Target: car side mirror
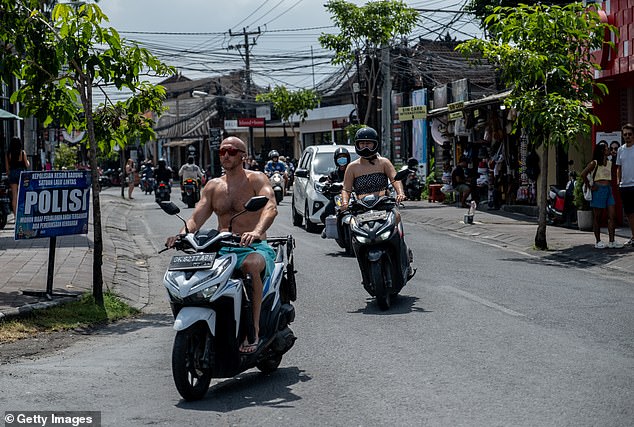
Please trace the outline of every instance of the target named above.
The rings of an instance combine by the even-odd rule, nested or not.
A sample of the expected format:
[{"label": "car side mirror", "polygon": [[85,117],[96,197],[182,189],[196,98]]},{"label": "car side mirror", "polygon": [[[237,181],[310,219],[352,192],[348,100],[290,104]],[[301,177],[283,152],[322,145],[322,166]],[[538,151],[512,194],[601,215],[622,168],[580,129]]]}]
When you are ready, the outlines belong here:
[{"label": "car side mirror", "polygon": [[295,170],[295,177],[304,178],[308,178],[309,174],[308,170],[306,169],[300,168]]}]

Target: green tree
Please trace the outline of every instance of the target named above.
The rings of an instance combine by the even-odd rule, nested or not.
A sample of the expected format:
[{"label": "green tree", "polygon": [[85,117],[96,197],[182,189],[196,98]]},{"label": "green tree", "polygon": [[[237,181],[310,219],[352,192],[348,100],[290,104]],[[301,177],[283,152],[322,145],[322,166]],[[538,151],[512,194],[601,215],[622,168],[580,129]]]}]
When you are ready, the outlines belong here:
[{"label": "green tree", "polygon": [[312,90],[308,90],[304,89],[296,91],[290,91],[284,86],[276,86],[272,91],[256,95],[256,101],[261,102],[270,102],[282,121],[289,124],[293,135],[295,135],[295,131],[292,119],[293,116],[299,116],[302,123],[307,116],[309,110],[316,108],[319,104],[320,99],[316,92]]},{"label": "green tree", "polygon": [[397,38],[408,34],[412,31],[418,20],[418,12],[400,0],[370,1],[364,6],[357,6],[344,0],[331,0],[326,3],[325,7],[332,16],[331,18],[340,31],[338,34],[320,34],[319,41],[322,47],[334,51],[335,54],[331,62],[335,65],[352,66],[358,59],[358,55],[365,59],[364,66],[359,70],[367,84],[367,101],[365,114],[362,123],[368,123],[373,105],[373,97],[378,89],[383,62],[381,53],[382,49],[389,48]]},{"label": "green tree", "polygon": [[[22,116],[35,116],[44,127],[56,120],[69,131],[75,129],[86,130],[87,137],[82,143],[88,147],[91,170],[94,236],[93,293],[97,303],[103,305],[103,291],[102,262],[103,249],[97,163],[97,155],[109,152],[115,145],[124,146],[128,140],[138,137],[145,141],[154,135],[152,128],[153,121],[145,116],[148,111],[160,112],[165,94],[164,88],[142,81],[143,74],[170,75],[175,71],[161,62],[146,50],[121,38],[115,29],[101,26],[107,18],[96,4],[56,4],[49,15],[40,11],[40,0],[0,0],[3,12],[0,16],[0,39],[3,70],[11,72],[22,82],[20,88],[11,95],[11,102],[20,102]],[[95,109],[93,103],[93,91],[98,90],[105,94],[107,86],[129,90],[132,95],[127,101],[114,103],[110,102]]]},{"label": "green tree", "polygon": [[71,146],[62,142],[55,150],[54,163],[54,169],[60,170],[64,168],[67,169],[74,169],[77,163],[77,159],[78,149],[76,146]]},{"label": "green tree", "polygon": [[547,250],[546,229],[546,206],[549,146],[561,145],[568,149],[569,144],[576,144],[577,135],[588,135],[593,124],[600,123],[587,107],[596,99],[607,92],[607,87],[594,81],[594,71],[600,67],[593,60],[592,52],[603,47],[605,31],[611,30],[616,31],[614,27],[602,23],[597,12],[592,8],[584,8],[579,2],[565,6],[522,5],[512,8],[497,7],[485,21],[491,40],[470,40],[456,47],[470,58],[476,53],[497,66],[503,81],[513,90],[504,103],[509,107],[517,108],[518,116],[514,130],[523,129],[533,146],[542,147],[539,221],[535,241],[536,249]]},{"label": "green tree", "polygon": [[[484,24],[484,20],[493,12],[494,8],[499,6],[504,7],[513,7],[518,4],[518,0],[470,0],[468,4],[465,6],[464,10],[473,14]],[[552,5],[565,5],[572,2],[569,0],[547,0],[543,1],[539,0],[525,0],[521,3],[528,5],[533,5],[537,3]]]}]

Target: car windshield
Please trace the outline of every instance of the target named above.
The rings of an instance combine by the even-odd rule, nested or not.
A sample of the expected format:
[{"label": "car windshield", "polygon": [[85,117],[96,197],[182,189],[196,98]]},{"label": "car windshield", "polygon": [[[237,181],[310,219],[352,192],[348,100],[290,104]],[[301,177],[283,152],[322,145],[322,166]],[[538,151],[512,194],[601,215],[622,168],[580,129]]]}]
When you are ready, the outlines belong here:
[{"label": "car windshield", "polygon": [[[325,152],[317,153],[317,154],[313,162],[313,173],[321,175],[326,175],[335,170],[336,166],[335,166],[332,152],[327,153]],[[353,161],[359,157],[354,150],[350,152],[351,157],[351,161]]]}]

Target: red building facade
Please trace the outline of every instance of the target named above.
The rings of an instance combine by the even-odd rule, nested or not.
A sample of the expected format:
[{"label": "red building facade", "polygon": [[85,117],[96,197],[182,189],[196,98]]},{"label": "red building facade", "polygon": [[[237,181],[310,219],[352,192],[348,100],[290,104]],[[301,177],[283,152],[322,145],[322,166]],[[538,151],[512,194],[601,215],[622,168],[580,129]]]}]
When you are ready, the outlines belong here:
[{"label": "red building facade", "polygon": [[[598,132],[620,133],[621,127],[627,123],[634,123],[634,0],[610,0],[602,2],[602,16],[609,23],[617,28],[619,32],[619,36],[611,35],[605,37],[610,37],[614,43],[614,49],[606,48],[601,54],[601,62],[602,70],[596,72],[596,80],[608,86],[609,94],[604,96],[602,102],[594,105],[594,113],[601,119],[601,125],[595,127],[593,134],[593,142],[597,143],[596,136]],[[622,224],[622,212],[620,200],[617,200],[617,223]]]}]

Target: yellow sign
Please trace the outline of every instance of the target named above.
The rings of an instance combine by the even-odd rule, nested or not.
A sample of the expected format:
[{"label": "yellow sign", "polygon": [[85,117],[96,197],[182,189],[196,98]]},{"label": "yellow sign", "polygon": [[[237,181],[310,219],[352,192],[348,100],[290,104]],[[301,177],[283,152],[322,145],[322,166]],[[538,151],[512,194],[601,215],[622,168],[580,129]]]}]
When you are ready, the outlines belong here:
[{"label": "yellow sign", "polygon": [[456,111],[449,113],[448,117],[450,121],[451,120],[457,120],[455,119],[463,118],[464,116],[462,111]]},{"label": "yellow sign", "polygon": [[426,119],[427,115],[427,106],[410,106],[406,107],[398,107],[399,121],[405,121],[417,119]]},{"label": "yellow sign", "polygon": [[456,103],[451,103],[447,104],[448,111],[451,112],[461,110],[464,108],[464,102],[454,102]]}]

